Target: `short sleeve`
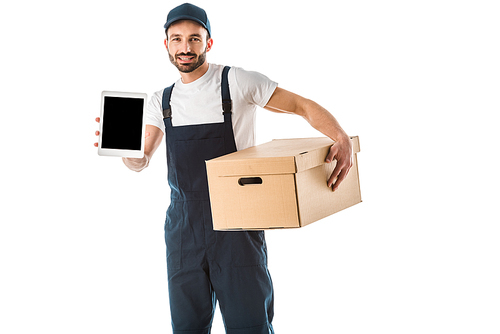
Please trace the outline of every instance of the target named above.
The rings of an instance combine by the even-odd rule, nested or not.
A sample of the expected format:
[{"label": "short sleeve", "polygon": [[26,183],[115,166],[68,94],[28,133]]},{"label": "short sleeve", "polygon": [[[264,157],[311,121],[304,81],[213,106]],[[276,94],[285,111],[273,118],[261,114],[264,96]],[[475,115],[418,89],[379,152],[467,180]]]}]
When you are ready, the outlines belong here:
[{"label": "short sleeve", "polygon": [[154,93],[151,97],[146,109],[146,125],[153,125],[165,132],[163,118],[163,114],[161,102],[162,90]]},{"label": "short sleeve", "polygon": [[253,104],[263,108],[267,105],[278,84],[259,72],[247,71],[240,68],[235,68],[234,75],[236,84],[241,93],[244,100],[250,104]]}]

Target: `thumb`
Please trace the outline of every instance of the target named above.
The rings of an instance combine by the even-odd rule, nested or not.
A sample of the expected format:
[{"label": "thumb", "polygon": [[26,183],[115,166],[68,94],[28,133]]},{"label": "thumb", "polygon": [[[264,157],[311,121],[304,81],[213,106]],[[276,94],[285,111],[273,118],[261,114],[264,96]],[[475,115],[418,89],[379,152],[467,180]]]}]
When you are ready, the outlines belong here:
[{"label": "thumb", "polygon": [[325,160],[328,164],[329,163],[333,161],[337,153],[337,148],[334,143],[334,145],[332,145],[327,156]]}]

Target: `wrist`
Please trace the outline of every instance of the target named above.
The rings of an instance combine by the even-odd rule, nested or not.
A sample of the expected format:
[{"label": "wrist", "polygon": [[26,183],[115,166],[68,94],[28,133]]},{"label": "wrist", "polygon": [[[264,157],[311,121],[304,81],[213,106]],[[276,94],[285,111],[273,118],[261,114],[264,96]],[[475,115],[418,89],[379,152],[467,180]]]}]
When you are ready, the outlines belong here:
[{"label": "wrist", "polygon": [[122,158],[122,159],[124,163],[130,170],[134,171],[139,172],[148,167],[149,163],[149,157],[145,154],[143,158]]},{"label": "wrist", "polygon": [[335,141],[341,144],[348,143],[350,143],[350,137],[344,132],[343,132],[338,136],[337,137]]}]

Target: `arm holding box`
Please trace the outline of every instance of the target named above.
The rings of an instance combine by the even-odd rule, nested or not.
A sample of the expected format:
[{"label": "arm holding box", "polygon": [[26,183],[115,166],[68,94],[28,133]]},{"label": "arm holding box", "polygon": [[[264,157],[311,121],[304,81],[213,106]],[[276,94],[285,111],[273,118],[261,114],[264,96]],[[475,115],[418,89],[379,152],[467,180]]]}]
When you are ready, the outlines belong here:
[{"label": "arm holding box", "polygon": [[331,113],[313,101],[278,87],[273,94],[265,108],[270,111],[284,113],[291,113],[299,115],[306,119],[313,127],[336,142],[331,149],[325,160],[328,164],[335,159],[337,163],[327,183],[335,191],[347,175],[352,165],[352,148],[349,136],[343,130],[338,122]]}]

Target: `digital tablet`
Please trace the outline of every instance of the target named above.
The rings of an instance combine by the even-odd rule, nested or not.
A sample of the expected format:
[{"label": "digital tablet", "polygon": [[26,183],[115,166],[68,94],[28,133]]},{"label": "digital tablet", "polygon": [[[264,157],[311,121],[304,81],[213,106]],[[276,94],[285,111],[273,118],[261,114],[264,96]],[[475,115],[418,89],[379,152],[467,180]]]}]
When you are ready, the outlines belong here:
[{"label": "digital tablet", "polygon": [[100,130],[98,146],[98,154],[102,156],[110,156],[125,157],[142,158],[144,154],[145,118],[145,109],[147,101],[147,94],[141,93],[134,93],[103,91],[101,95],[101,107]]}]

